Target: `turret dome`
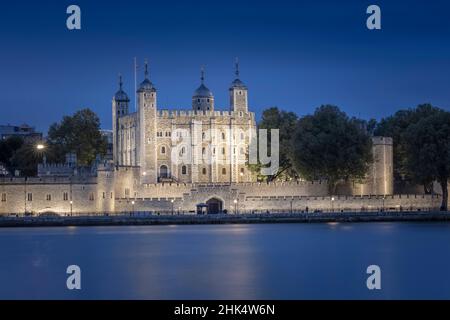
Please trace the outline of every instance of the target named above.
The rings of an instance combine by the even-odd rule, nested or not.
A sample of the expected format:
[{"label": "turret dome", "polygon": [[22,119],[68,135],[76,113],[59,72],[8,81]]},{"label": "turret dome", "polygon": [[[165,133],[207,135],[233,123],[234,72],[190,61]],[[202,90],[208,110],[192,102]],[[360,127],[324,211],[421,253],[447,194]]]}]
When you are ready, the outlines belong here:
[{"label": "turret dome", "polygon": [[123,84],[122,77],[123,76],[119,75],[119,89],[116,93],[114,97],[115,100],[118,101],[126,101],[126,102],[130,101],[127,94],[126,93],[123,89]]}]

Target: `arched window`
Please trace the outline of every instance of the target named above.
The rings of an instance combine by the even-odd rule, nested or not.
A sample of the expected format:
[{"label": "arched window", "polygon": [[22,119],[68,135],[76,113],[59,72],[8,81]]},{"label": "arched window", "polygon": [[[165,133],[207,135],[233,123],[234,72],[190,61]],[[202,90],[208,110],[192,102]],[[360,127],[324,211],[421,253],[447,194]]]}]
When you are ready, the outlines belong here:
[{"label": "arched window", "polygon": [[207,174],[207,172],[206,168],[203,168],[202,170],[202,174],[205,175]]},{"label": "arched window", "polygon": [[202,149],[202,155],[205,155],[206,151],[206,149],[204,146]]},{"label": "arched window", "polygon": [[225,155],[225,148],[222,148],[222,154]]},{"label": "arched window", "polygon": [[187,173],[187,168],[184,164],[182,167],[182,171],[181,169],[183,175],[186,175]]},{"label": "arched window", "polygon": [[222,168],[222,174],[225,175],[226,175],[226,168]]},{"label": "arched window", "polygon": [[226,136],[225,138],[225,134],[226,133],[222,132],[222,139],[225,140]]},{"label": "arched window", "polygon": [[162,146],[161,149],[161,154],[165,154],[166,153],[166,149],[165,146]]}]

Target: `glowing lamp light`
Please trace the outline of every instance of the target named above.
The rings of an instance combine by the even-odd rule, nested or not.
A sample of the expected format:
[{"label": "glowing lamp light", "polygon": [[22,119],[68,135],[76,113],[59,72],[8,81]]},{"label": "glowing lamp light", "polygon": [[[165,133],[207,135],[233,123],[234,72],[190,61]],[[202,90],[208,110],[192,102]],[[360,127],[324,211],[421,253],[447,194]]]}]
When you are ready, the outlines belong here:
[{"label": "glowing lamp light", "polygon": [[233,202],[236,204],[237,204],[238,200],[237,202],[237,198],[236,200],[235,198]]},{"label": "glowing lamp light", "polygon": [[133,206],[135,203],[135,201],[132,201]]},{"label": "glowing lamp light", "polygon": [[37,150],[42,150],[46,147],[42,144],[39,144],[36,146]]},{"label": "glowing lamp light", "polygon": [[144,176],[148,175],[147,174],[144,170],[143,175]]}]

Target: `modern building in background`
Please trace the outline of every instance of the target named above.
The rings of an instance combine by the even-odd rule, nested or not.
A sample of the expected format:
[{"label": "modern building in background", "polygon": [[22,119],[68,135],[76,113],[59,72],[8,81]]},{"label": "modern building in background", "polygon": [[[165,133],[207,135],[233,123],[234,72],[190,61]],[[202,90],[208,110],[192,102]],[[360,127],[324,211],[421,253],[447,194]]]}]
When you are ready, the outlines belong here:
[{"label": "modern building in background", "polygon": [[34,127],[32,127],[26,124],[23,124],[18,126],[7,124],[9,125],[0,125],[0,138],[1,140],[5,140],[11,137],[20,137],[30,141],[38,141],[42,140],[43,136],[41,132],[37,132]]}]

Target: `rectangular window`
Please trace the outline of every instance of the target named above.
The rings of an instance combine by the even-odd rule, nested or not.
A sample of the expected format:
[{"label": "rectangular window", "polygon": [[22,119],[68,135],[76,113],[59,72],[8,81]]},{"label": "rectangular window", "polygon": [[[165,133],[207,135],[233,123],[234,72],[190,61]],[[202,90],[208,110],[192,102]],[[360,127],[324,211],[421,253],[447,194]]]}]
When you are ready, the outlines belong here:
[{"label": "rectangular window", "polygon": [[46,196],[46,200],[49,201],[51,201],[51,194],[47,194]]},{"label": "rectangular window", "polygon": [[90,193],[89,198],[90,201],[93,201],[94,199],[94,194],[92,193]]},{"label": "rectangular window", "polygon": [[103,199],[107,198],[106,197],[106,193],[104,191],[102,195]]},{"label": "rectangular window", "polygon": [[129,197],[130,193],[130,189],[129,188],[125,188],[125,197]]},{"label": "rectangular window", "polygon": [[1,197],[1,201],[4,202],[6,202],[7,201],[7,197],[6,193],[2,193]]},{"label": "rectangular window", "polygon": [[32,193],[28,193],[27,196],[27,201],[31,202],[33,200],[33,196]]},{"label": "rectangular window", "polygon": [[67,192],[63,192],[63,201],[68,201],[68,193]]}]

